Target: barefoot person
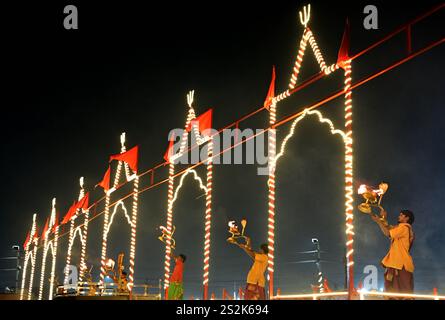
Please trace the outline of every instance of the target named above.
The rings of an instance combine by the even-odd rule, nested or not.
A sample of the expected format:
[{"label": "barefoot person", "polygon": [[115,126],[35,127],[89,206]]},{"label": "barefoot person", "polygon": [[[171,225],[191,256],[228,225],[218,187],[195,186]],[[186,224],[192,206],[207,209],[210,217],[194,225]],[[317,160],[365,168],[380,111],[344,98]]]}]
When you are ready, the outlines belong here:
[{"label": "barefoot person", "polygon": [[[381,219],[377,216],[372,216],[373,220],[378,224],[383,233],[391,239],[391,243],[389,251],[381,262],[384,268],[386,268],[384,276],[384,282],[385,292],[400,293],[412,293],[414,286],[413,277],[414,267],[413,260],[409,252],[414,240],[414,234],[412,228],[412,224],[414,221],[414,214],[408,210],[401,210],[398,219],[398,226],[391,226],[386,223],[384,223],[385,219]],[[386,219],[386,211],[382,210],[380,215]]]},{"label": "barefoot person", "polygon": [[175,266],[172,274],[170,278],[170,284],[168,288],[168,300],[183,300],[183,276],[184,264],[186,260],[186,257],[183,253],[178,256],[172,256],[175,261]]},{"label": "barefoot person", "polygon": [[245,245],[235,243],[246,252],[254,261],[254,262],[248,274],[247,278],[247,282],[245,296],[245,300],[265,300],[265,283],[266,283],[264,274],[267,268],[268,262],[268,248],[267,244],[263,244],[260,246],[261,250],[260,252],[255,252],[251,249],[250,242],[250,238],[247,238],[247,242]]}]

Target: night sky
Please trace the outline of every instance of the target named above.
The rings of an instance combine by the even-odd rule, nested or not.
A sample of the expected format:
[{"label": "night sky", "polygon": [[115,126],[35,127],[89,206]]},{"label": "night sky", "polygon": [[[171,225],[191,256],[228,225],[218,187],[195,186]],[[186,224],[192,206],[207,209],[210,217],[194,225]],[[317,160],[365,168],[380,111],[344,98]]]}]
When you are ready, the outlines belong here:
[{"label": "night sky", "polygon": [[[280,93],[287,88],[303,30],[298,20],[298,12],[306,2],[296,1],[253,2],[163,3],[143,6],[137,2],[88,4],[71,1],[45,6],[38,4],[3,6],[2,37],[2,135],[0,223],[0,257],[12,255],[10,246],[23,243],[32,222],[32,214],[37,213],[40,233],[51,208],[51,199],[56,196],[58,209],[63,216],[78,195],[78,180],[82,175],[94,201],[104,195],[100,188],[94,189],[106,170],[109,155],[120,152],[119,134],[126,131],[128,148],[138,144],[140,173],[162,162],[170,129],[183,127],[187,113],[186,93],[195,89],[195,109],[198,114],[214,107],[213,127],[219,129],[261,106],[268,89],[273,64],[277,70],[276,92]],[[355,184],[389,182],[389,189],[382,202],[394,225],[400,209],[411,209],[416,217],[414,228],[416,239],[412,252],[416,269],[414,276],[416,292],[432,292],[433,287],[445,291],[445,245],[443,201],[445,193],[443,84],[443,44],[373,80],[353,91],[355,166]],[[275,287],[284,293],[311,292],[310,284],[315,282],[315,264],[293,264],[313,257],[298,252],[314,249],[310,238],[318,237],[323,251],[323,270],[333,288],[342,289],[344,285],[344,143],[312,117],[300,124],[277,168]],[[222,288],[230,290],[243,286],[251,263],[250,258],[240,250],[226,242],[228,221],[248,218],[246,233],[251,236],[255,248],[267,240],[267,177],[256,175],[257,165],[215,165],[214,172],[210,291],[220,297]],[[433,1],[374,3],[379,10],[379,30],[364,30],[363,23],[365,2],[348,5],[312,2],[311,28],[328,66],[336,61],[345,21],[348,16],[351,24],[351,54],[356,53],[437,4]],[[184,275],[185,297],[201,297],[205,198],[195,182],[188,178],[175,205],[174,221],[179,252],[188,256]],[[163,276],[164,246],[157,238],[160,234],[156,227],[165,225],[167,204],[167,183],[140,195],[138,219],[136,261],[136,283],[156,283]],[[372,264],[379,267],[379,287],[383,286],[383,269],[378,266],[390,244],[370,218],[355,210],[355,234],[356,285],[363,276],[363,267]],[[354,82],[404,57],[406,51],[402,34],[352,63]],[[294,113],[342,88],[343,76],[341,71],[299,92],[278,105],[278,120]],[[443,11],[413,29],[413,50],[418,49],[443,36]],[[103,215],[90,222],[87,250],[88,262],[97,280],[99,273]],[[129,254],[129,227],[122,215],[118,215],[109,233],[109,256],[115,257],[120,250]],[[318,109],[338,126],[343,126],[343,98],[338,98]],[[79,30],[64,30],[63,25],[63,6],[76,3],[79,11]],[[308,45],[298,82],[305,80],[320,70]],[[265,111],[242,124],[242,128],[266,128],[269,114]],[[58,276],[61,282],[67,244],[67,236],[60,239],[57,264]],[[14,273],[0,274],[0,287],[14,285]],[[290,128],[289,123],[278,128],[278,146]],[[79,261],[79,242],[74,245],[73,262]],[[158,181],[168,176],[166,167],[159,171]],[[141,179],[141,189],[149,185],[146,176]],[[205,168],[198,167],[198,173],[205,178]],[[41,280],[38,267],[34,284]],[[96,210],[100,213],[105,205],[102,201]],[[0,268],[11,267],[1,260]],[[361,202],[360,196],[356,196],[355,207]],[[130,192],[127,185],[120,193]],[[41,250],[36,263],[41,264]]]}]

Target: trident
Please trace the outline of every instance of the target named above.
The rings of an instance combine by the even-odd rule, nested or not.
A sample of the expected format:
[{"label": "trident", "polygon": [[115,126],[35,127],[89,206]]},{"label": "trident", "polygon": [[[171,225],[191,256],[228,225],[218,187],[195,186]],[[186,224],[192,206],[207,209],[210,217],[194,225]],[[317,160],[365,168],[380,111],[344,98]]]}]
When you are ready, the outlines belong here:
[{"label": "trident", "polygon": [[306,11],[306,6],[303,7],[303,15],[301,11],[299,13],[300,21],[302,25],[306,28],[308,23],[310,19],[310,4],[308,4],[307,9]]}]

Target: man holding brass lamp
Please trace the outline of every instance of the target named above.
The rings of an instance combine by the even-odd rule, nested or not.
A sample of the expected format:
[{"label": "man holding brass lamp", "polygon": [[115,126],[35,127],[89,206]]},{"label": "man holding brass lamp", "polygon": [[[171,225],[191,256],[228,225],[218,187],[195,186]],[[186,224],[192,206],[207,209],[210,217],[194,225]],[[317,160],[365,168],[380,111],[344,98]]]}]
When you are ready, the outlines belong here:
[{"label": "man holding brass lamp", "polygon": [[254,261],[254,262],[248,274],[247,278],[247,282],[245,296],[245,300],[265,300],[265,284],[266,282],[264,274],[267,268],[268,264],[268,248],[267,244],[263,244],[260,246],[261,252],[257,252],[253,251],[250,244],[251,242],[250,238],[247,238],[247,242],[245,245],[241,244],[237,245],[244,250]]},{"label": "man holding brass lamp", "polygon": [[381,262],[384,268],[386,268],[384,276],[384,286],[386,292],[401,293],[412,293],[414,288],[413,277],[414,267],[413,260],[410,254],[410,250],[414,240],[414,234],[412,228],[412,224],[414,221],[414,214],[409,210],[401,210],[398,219],[398,226],[389,226],[386,221],[387,212],[381,207],[381,217],[374,215],[371,216],[373,220],[377,223],[384,234],[391,239],[391,243],[389,251]]},{"label": "man holding brass lamp", "polygon": [[[255,252],[251,247],[251,239],[244,234],[245,229],[248,221],[245,218],[241,220],[242,229],[241,233],[233,220],[228,223],[229,229],[229,233],[232,235],[226,240],[230,243],[236,245],[242,249],[252,258],[254,262],[248,274],[245,295],[244,294],[245,300],[265,300],[265,284],[266,282],[264,274],[268,265],[268,245],[265,243],[260,245],[260,252]],[[245,244],[242,244],[237,241],[244,238]]]}]

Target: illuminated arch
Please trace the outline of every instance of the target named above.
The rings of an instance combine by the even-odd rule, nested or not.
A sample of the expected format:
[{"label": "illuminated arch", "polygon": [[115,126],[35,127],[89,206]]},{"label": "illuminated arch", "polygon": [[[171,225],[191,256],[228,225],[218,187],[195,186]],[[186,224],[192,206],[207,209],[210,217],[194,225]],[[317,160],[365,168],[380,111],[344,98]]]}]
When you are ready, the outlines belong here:
[{"label": "illuminated arch", "polygon": [[[290,139],[294,136],[295,130],[298,124],[309,116],[313,116],[318,118],[318,120],[321,124],[329,127],[330,132],[332,136],[337,135],[341,137],[345,148],[349,142],[350,138],[346,135],[344,131],[336,129],[332,121],[328,118],[324,118],[321,112],[314,110],[305,109],[302,114],[293,121],[290,128],[288,133],[282,141],[280,149],[280,153],[276,154],[274,163],[272,164],[274,171],[277,167],[277,164],[279,159],[284,155],[287,144]],[[319,282],[320,293],[324,292],[323,291],[323,286],[321,273],[319,273],[319,278],[318,282]]]},{"label": "illuminated arch", "polygon": [[294,134],[295,129],[298,123],[304,119],[309,115],[313,115],[317,116],[320,123],[328,125],[332,135],[340,135],[342,138],[344,144],[346,145],[347,142],[349,142],[350,138],[348,138],[344,131],[335,128],[331,120],[327,118],[324,118],[321,112],[315,110],[311,110],[305,109],[302,114],[294,120],[289,131],[289,132],[283,140],[280,149],[280,153],[276,154],[275,161],[272,165],[276,167],[278,161],[284,154],[285,149],[288,141]]},{"label": "illuminated arch", "polygon": [[[353,152],[352,125],[352,119],[351,60],[339,61],[337,63],[327,66],[315,40],[314,36],[308,25],[310,18],[310,5],[307,11],[304,7],[304,13],[300,13],[300,21],[304,28],[297,56],[287,90],[274,97],[269,108],[269,119],[270,131],[268,147],[269,151],[268,164],[269,162],[269,178],[267,182],[268,188],[268,233],[269,263],[268,267],[269,277],[269,295],[271,299],[275,296],[274,287],[274,255],[275,233],[275,168],[277,159],[276,148],[276,115],[278,102],[285,99],[290,96],[290,91],[295,88],[308,41],[323,74],[328,75],[340,68],[344,69],[344,92],[345,130],[342,134],[345,145],[345,199],[346,249],[348,292],[350,296],[354,290],[354,281],[353,238],[354,234],[353,227]],[[306,110],[302,113],[305,117],[310,112]],[[294,120],[295,125],[299,122]]]},{"label": "illuminated arch", "polygon": [[[196,118],[195,112],[193,107],[194,91],[190,91],[187,96],[187,103],[189,108],[187,118],[185,125],[185,129],[181,138],[181,143],[179,153],[170,157],[169,166],[168,192],[167,211],[167,233],[171,235],[173,224],[173,205],[179,191],[182,186],[182,183],[186,175],[193,172],[195,180],[199,181],[201,189],[205,190],[206,194],[204,251],[203,268],[203,299],[207,301],[208,297],[209,267],[210,263],[210,245],[212,204],[213,154],[213,139],[210,137],[201,137],[196,123],[192,125],[191,133],[195,135],[198,145],[202,145],[207,142],[206,181],[205,189],[202,181],[194,170],[189,170],[183,174],[175,193],[174,183],[175,167],[174,160],[183,156],[186,149],[186,144],[188,137],[188,128],[192,120]],[[164,289],[167,290],[169,286],[171,251],[171,239],[167,237],[166,244],[164,271]]]}]

